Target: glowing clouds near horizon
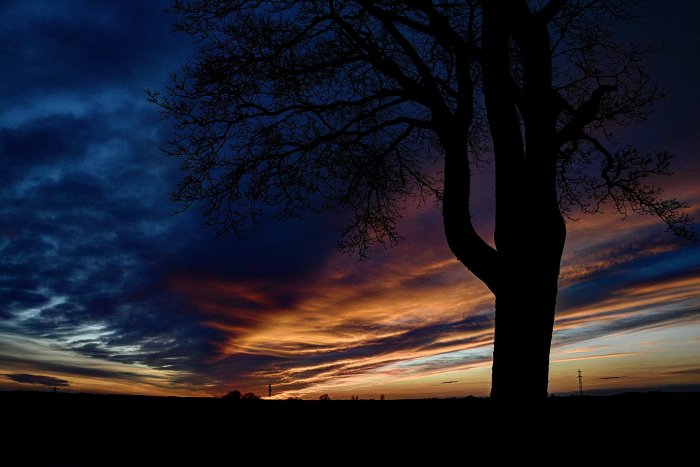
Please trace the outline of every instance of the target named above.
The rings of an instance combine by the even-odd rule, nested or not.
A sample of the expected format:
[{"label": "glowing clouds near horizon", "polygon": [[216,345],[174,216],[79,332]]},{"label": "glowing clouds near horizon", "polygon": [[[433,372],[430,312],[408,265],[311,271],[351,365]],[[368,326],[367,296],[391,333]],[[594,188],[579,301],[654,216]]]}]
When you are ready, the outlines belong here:
[{"label": "glowing clouds near horizon", "polygon": [[411,367],[405,363],[452,352],[460,352],[490,343],[491,335],[491,297],[489,291],[456,260],[438,249],[424,248],[412,253],[408,243],[364,262],[337,253],[316,273],[314,279],[299,282],[291,278],[285,283],[239,281],[231,283],[178,276],[171,279],[171,288],[190,298],[203,315],[208,325],[228,333],[229,337],[220,347],[219,361],[234,360],[243,355],[275,358],[275,364],[252,371],[246,376],[261,384],[268,380],[280,391],[290,390],[299,395],[327,384],[335,387],[382,379],[390,375],[392,380],[421,373],[420,366]]},{"label": "glowing clouds near horizon", "polygon": [[[438,220],[435,212],[423,209],[412,219],[418,227],[407,224],[407,240],[391,251],[377,251],[372,258],[362,263],[337,252],[310,277],[277,281],[198,278],[181,273],[170,278],[170,289],[184,296],[202,313],[205,323],[229,336],[221,341],[214,362],[236,368],[239,359],[255,362],[229,380],[221,373],[223,387],[263,387],[271,382],[278,391],[277,397],[308,396],[331,391],[339,395],[391,393],[395,397],[416,397],[467,394],[488,395],[493,325],[493,295],[451,255],[441,238],[423,227]],[[611,362],[637,362],[640,377],[635,381],[641,388],[665,384],[658,372],[646,371],[636,352],[626,351],[628,337],[662,329],[669,344],[680,328],[700,323],[700,272],[697,268],[666,273],[681,261],[691,262],[700,258],[698,248],[687,248],[643,217],[627,223],[616,217],[601,215],[570,225],[570,240],[562,267],[562,286],[552,356],[552,392],[567,392],[566,376],[561,372],[584,359],[591,372],[610,367]],[[611,387],[634,380],[611,377],[587,382],[589,389]],[[597,350],[584,352],[588,342],[612,336],[618,336]],[[600,224],[615,222],[613,229],[600,230]],[[456,384],[444,385],[439,380],[457,380]],[[593,231],[602,232],[592,239]]]}]

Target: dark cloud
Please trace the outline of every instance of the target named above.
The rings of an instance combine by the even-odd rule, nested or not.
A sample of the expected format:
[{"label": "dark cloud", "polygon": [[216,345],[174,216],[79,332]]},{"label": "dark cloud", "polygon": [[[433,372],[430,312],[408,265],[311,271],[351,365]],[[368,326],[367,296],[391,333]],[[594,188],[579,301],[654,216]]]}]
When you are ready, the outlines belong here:
[{"label": "dark cloud", "polygon": [[[638,330],[657,328],[684,323],[692,323],[700,321],[700,308],[694,300],[687,303],[677,303],[667,307],[659,307],[655,309],[651,309],[643,305],[632,306],[628,308],[616,309],[596,314],[596,323],[584,325],[561,331],[555,333],[553,340],[554,345],[565,345],[609,335]],[[562,326],[577,322],[577,318],[569,318],[565,317],[557,317],[556,324]]]},{"label": "dark cloud", "polygon": [[7,188],[7,182],[15,181],[21,177],[30,175],[30,171],[53,166],[64,166],[70,164],[74,164],[82,158],[86,150],[84,143],[103,136],[105,130],[86,119],[82,119],[69,115],[52,115],[32,121],[18,128],[0,128],[0,161],[5,169],[1,176],[4,183],[2,188]]},{"label": "dark cloud", "polygon": [[445,381],[440,384],[451,384],[459,382],[460,381],[454,380],[450,381]]},{"label": "dark cloud", "polygon": [[[700,116],[696,110],[700,100],[700,88],[696,85],[700,75],[700,68],[698,60],[700,56],[700,29],[689,26],[700,22],[700,4],[693,0],[678,0],[671,9],[666,2],[657,0],[650,3],[650,8],[646,9],[635,22],[632,41],[653,41],[658,45],[663,45],[663,51],[652,56],[649,63],[652,76],[659,81],[660,87],[666,90],[666,98],[658,103],[648,125],[654,131],[639,131],[634,134],[636,144],[655,149],[668,149],[680,156],[675,168],[694,161],[694,155],[679,153],[679,150],[695,150],[696,145],[686,146],[688,142],[695,140],[700,122]],[[644,35],[640,38],[640,31],[644,31]]]},{"label": "dark cloud", "polygon": [[36,362],[27,358],[15,357],[4,355],[0,355],[0,364],[7,366],[19,366],[27,368],[33,371],[57,373],[94,378],[101,378],[106,380],[122,378],[129,379],[137,379],[140,375],[136,372],[125,370],[116,370],[101,368],[97,366],[88,366],[76,364],[51,362],[47,361]]},{"label": "dark cloud", "polygon": [[0,55],[0,75],[4,88],[2,101],[6,106],[27,103],[26,96],[31,96],[37,105],[47,107],[59,104],[61,97],[66,97],[66,93],[75,92],[75,98],[85,101],[92,98],[91,92],[100,91],[103,95],[114,89],[141,90],[166,74],[175,60],[180,59],[187,51],[188,41],[184,36],[169,34],[173,18],[161,13],[171,2],[167,0],[142,1],[130,0],[117,2],[81,0],[67,0],[60,3],[34,0],[30,2],[16,0],[3,2],[0,11],[5,24],[0,35],[3,51]]},{"label": "dark cloud", "polygon": [[666,372],[667,374],[676,375],[696,375],[700,376],[700,367],[693,367],[695,368],[691,368],[679,370],[675,370]]},{"label": "dark cloud", "polygon": [[[655,226],[635,233],[635,240],[624,239],[596,246],[596,252],[582,251],[577,253],[576,258],[586,258],[590,255],[605,255],[597,268],[576,282],[568,285],[560,290],[557,302],[560,310],[575,306],[579,307],[594,304],[614,295],[620,290],[633,285],[652,284],[662,280],[669,280],[685,276],[700,274],[700,249],[668,234],[662,234],[662,227]],[[664,252],[650,254],[645,252],[662,247]]]},{"label": "dark cloud", "polygon": [[[439,354],[440,350],[447,347],[468,346],[485,342],[483,336],[465,337],[442,342],[435,342],[440,338],[465,332],[476,332],[492,327],[491,317],[477,315],[458,321],[419,327],[388,337],[373,339],[369,338],[360,345],[338,350],[329,350],[322,344],[298,343],[294,346],[285,348],[286,352],[298,353],[299,357],[282,357],[259,355],[237,355],[226,359],[224,374],[260,385],[265,385],[271,378],[282,379],[282,384],[275,384],[287,390],[299,390],[322,381],[331,381],[342,377],[360,374],[393,364],[401,363],[404,357],[395,357],[396,352],[404,352],[408,355],[415,351],[433,350],[436,354],[429,359],[406,363],[404,368],[408,371],[412,369],[426,371],[445,369],[452,367],[485,362],[491,358],[489,350],[472,355],[465,355]],[[349,327],[344,330],[349,333],[363,334],[362,328]],[[373,357],[371,362],[358,364],[363,358]],[[288,370],[294,370],[292,378],[284,376]],[[304,371],[297,371],[298,367],[309,367]]]},{"label": "dark cloud", "polygon": [[[462,320],[453,322],[446,322],[419,327],[388,337],[367,341],[361,346],[335,352],[326,352],[320,355],[312,357],[313,363],[336,360],[342,361],[363,357],[383,355],[399,350],[410,350],[417,349],[438,351],[447,347],[462,346],[466,347],[470,344],[482,342],[483,338],[477,331],[493,328],[492,317],[477,315],[468,317]],[[472,336],[437,342],[438,338],[444,338],[451,335],[458,335],[468,332],[477,334]]]},{"label": "dark cloud", "polygon": [[601,377],[598,379],[602,380],[606,380],[621,379],[625,377],[623,376],[609,376],[605,377]]},{"label": "dark cloud", "polygon": [[22,383],[45,386],[52,387],[69,387],[70,383],[66,380],[49,376],[26,374],[6,374],[5,376],[17,382]]}]

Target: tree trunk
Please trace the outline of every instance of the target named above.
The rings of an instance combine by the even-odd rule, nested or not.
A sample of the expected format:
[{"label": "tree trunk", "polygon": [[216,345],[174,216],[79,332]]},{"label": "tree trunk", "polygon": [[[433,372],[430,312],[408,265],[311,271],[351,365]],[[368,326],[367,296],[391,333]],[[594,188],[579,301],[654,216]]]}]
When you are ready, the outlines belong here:
[{"label": "tree trunk", "polygon": [[[498,399],[540,399],[546,397],[547,393],[550,345],[552,337],[557,289],[556,284],[549,281],[528,281],[522,284],[513,284],[500,290],[496,299],[496,319],[493,360],[491,397]],[[534,275],[540,272],[530,271]]]},{"label": "tree trunk", "polygon": [[550,213],[548,225],[542,218],[529,220],[536,226],[532,235],[523,234],[523,229],[516,233],[520,238],[514,242],[519,244],[519,248],[510,254],[499,254],[498,288],[496,294],[496,315],[491,397],[502,400],[517,399],[542,399],[547,396],[549,359],[555,312],[559,268],[565,237],[565,228],[560,213]]}]

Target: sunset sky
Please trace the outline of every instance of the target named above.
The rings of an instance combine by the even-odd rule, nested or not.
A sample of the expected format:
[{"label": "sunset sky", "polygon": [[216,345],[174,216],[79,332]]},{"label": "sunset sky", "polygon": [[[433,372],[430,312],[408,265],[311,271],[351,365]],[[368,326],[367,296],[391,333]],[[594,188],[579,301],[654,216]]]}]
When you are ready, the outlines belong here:
[{"label": "sunset sky", "polygon": [[[232,389],[266,395],[270,383],[276,397],[332,398],[485,396],[490,390],[494,296],[452,256],[445,242],[439,208],[433,205],[406,209],[399,228],[404,240],[392,249],[374,248],[363,262],[336,250],[338,217],[330,213],[267,224],[248,238],[216,237],[195,208],[179,215],[168,196],[180,176],[177,160],[168,159],[158,150],[171,131],[143,89],[162,89],[191,51],[189,37],[170,33],[173,17],[163,12],[170,0],[6,0],[0,3],[0,198],[0,389],[41,389],[57,385],[65,391],[175,395],[222,395]],[[653,389],[700,390],[700,244],[674,238],[657,219],[632,215],[625,217],[608,212],[568,222],[550,370],[550,393],[569,394],[578,390],[577,370],[581,368],[587,393]],[[673,178],[661,180],[667,194],[688,201],[700,232],[700,2],[693,0],[654,1],[625,36],[664,45],[664,51],[649,62],[651,73],[669,93],[646,124],[615,129],[616,138],[646,150],[667,149],[676,155]],[[474,186],[475,220],[482,235],[491,240],[493,195],[488,170]]]}]

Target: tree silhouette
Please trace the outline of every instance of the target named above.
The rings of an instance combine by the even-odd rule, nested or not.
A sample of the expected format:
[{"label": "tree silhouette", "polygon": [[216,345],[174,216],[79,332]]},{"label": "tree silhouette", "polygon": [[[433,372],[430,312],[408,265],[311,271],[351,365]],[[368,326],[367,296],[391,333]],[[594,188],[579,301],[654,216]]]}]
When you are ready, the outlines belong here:
[{"label": "tree silhouette", "polygon": [[[548,367],[561,256],[566,234],[565,218],[580,211],[597,212],[606,204],[622,213],[633,212],[658,216],[677,235],[692,236],[683,202],[661,198],[661,188],[645,181],[648,175],[669,175],[670,153],[647,154],[612,141],[611,128],[624,123],[643,121],[660,94],[642,64],[652,50],[618,41],[613,33],[618,24],[631,20],[640,0],[461,0],[449,1],[288,0],[176,1],[172,10],[180,16],[175,28],[196,37],[197,51],[163,96],[151,91],[149,99],[160,105],[177,130],[174,140],[164,148],[167,154],[181,158],[185,175],[173,196],[186,207],[200,202],[207,222],[238,234],[251,231],[261,221],[299,215],[306,210],[337,210],[347,219],[340,233],[341,247],[362,254],[374,242],[393,244],[397,240],[396,221],[407,201],[436,199],[441,205],[447,242],[454,255],[496,295],[496,311],[492,397],[544,398],[547,393]],[[478,235],[471,220],[470,193],[474,169],[493,158],[496,184],[494,247]]]},{"label": "tree silhouette", "polygon": [[241,398],[241,392],[238,390],[232,390],[222,397],[225,399],[234,400],[240,400]]}]

